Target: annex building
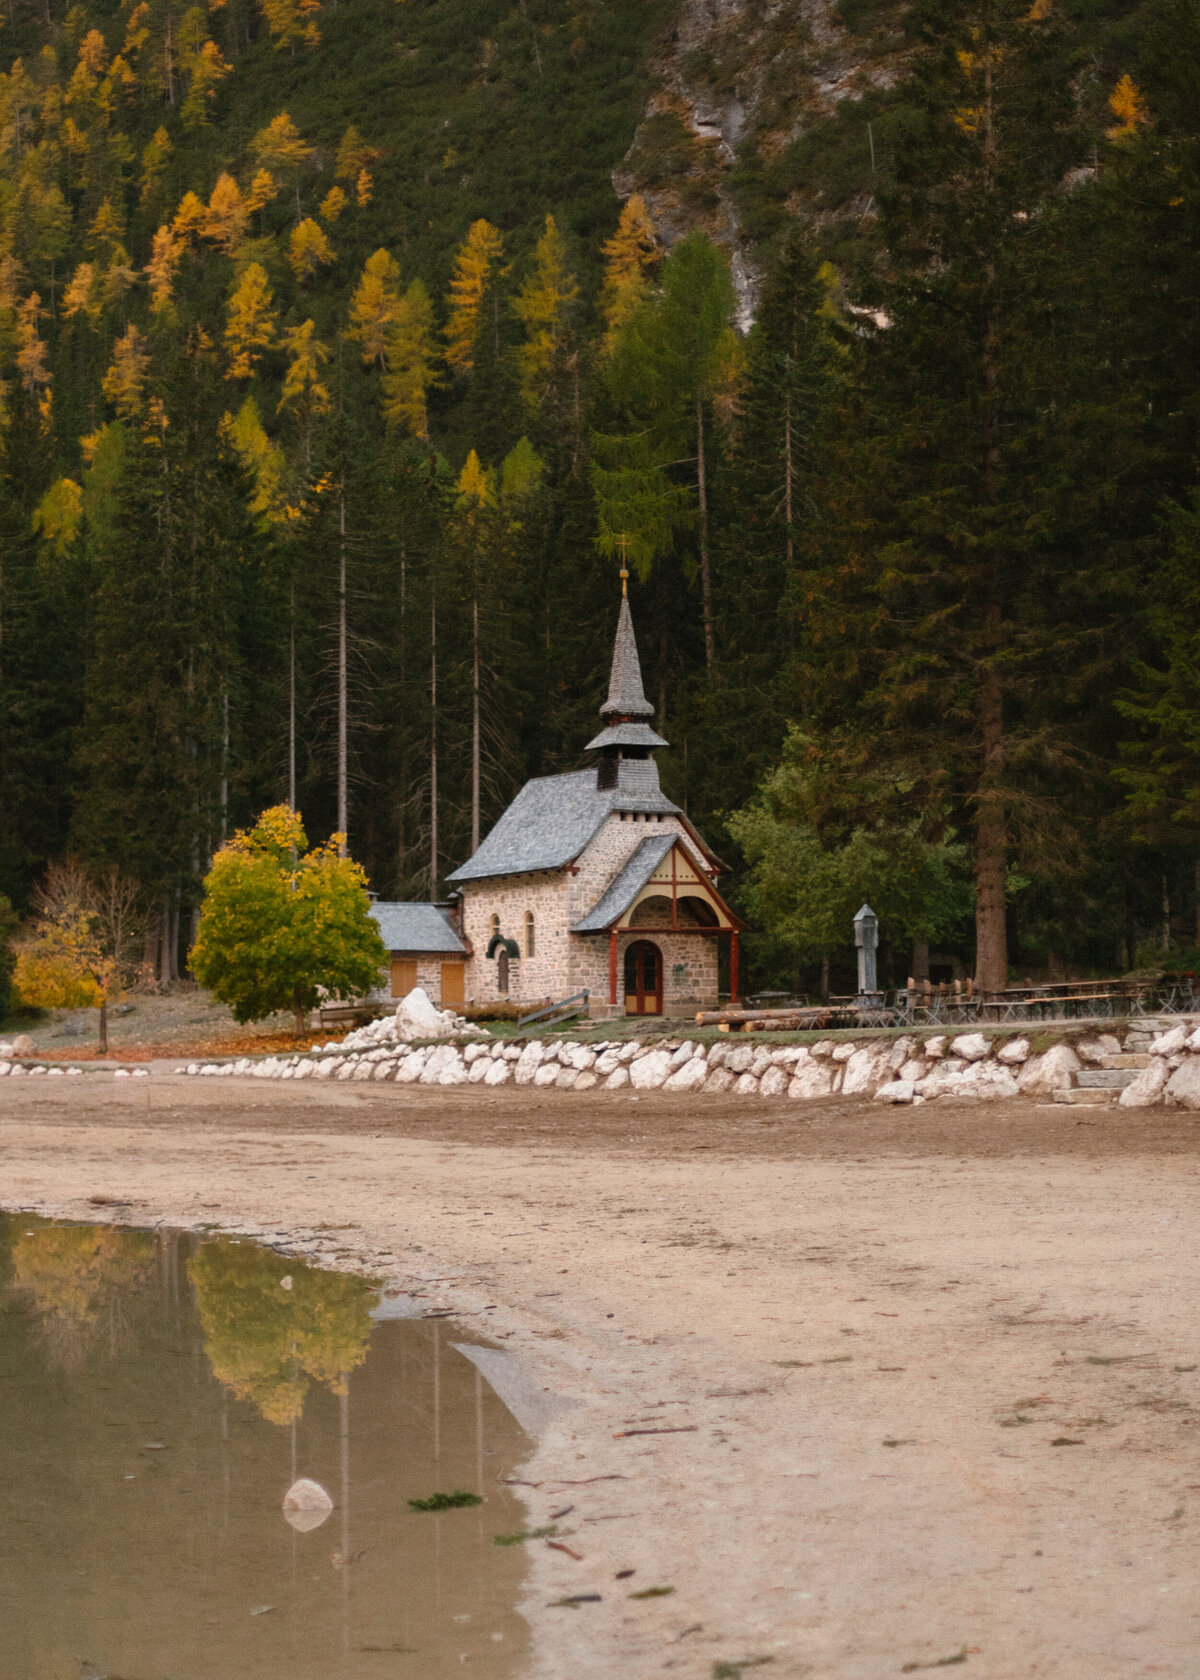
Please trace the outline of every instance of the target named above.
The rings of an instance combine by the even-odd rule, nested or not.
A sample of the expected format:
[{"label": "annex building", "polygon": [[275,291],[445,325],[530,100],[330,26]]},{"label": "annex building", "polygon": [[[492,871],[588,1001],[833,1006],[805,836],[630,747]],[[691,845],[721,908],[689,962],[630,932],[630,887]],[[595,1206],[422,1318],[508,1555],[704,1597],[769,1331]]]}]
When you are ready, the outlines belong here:
[{"label": "annex building", "polygon": [[654,710],[646,698],[623,573],[623,588],[607,698],[600,710],[602,728],[584,749],[594,757],[587,768],[527,782],[471,857],[446,879],[456,895],[448,905],[377,903],[372,907],[391,956],[391,991],[397,998],[419,983],[443,1005],[506,1000],[531,1006],[589,991],[592,1014],[663,1014],[716,1006],[718,987],[718,940],[728,939],[731,993],[737,996],[739,922],[714,885],[723,867],[683,812],[662,793],[654,753],[669,744],[651,727]]}]

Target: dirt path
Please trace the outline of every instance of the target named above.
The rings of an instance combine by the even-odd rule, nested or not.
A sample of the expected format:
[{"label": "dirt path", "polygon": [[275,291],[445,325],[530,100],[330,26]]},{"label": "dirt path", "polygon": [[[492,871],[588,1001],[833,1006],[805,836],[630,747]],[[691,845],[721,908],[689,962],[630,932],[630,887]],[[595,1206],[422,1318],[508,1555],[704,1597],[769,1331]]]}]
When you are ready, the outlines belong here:
[{"label": "dirt path", "polygon": [[[561,1525],[581,1559],[531,1545],[529,1599],[539,1676],[644,1679],[663,1670],[699,1680],[768,1658],[772,1675],[868,1680],[958,1660],[987,1680],[1089,1680],[1152,1673],[1192,1678],[1199,1672],[1200,1340],[1196,1282],[1199,1219],[1197,1121],[1177,1112],[1079,1114],[1015,1104],[882,1112],[872,1103],[775,1104],[500,1089],[489,1097],[406,1087],[340,1092],[254,1081],[89,1079],[0,1092],[0,1203],[93,1218],[114,1213],[87,1198],[129,1198],[119,1218],[259,1227],[320,1245],[342,1263],[377,1267],[428,1306],[450,1305],[531,1363],[542,1385],[577,1402],[550,1427],[527,1468],[531,1522],[573,1503]],[[550,1600],[595,1591],[602,1602],[551,1609]],[[627,1593],[659,1585],[674,1593],[636,1601]]]}]

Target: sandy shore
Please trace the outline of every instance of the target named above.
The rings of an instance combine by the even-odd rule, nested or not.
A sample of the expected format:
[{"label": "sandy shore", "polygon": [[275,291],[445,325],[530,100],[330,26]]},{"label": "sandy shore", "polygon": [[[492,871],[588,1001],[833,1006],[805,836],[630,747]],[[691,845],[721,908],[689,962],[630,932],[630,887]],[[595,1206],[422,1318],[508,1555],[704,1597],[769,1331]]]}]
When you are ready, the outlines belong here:
[{"label": "sandy shore", "polygon": [[[568,1399],[525,1469],[531,1522],[572,1503],[561,1525],[581,1559],[531,1544],[528,1601],[538,1677],[643,1680],[663,1670],[701,1680],[769,1659],[772,1675],[864,1680],[958,1662],[989,1680],[1200,1674],[1200,1315],[1197,1310],[1199,1122],[1188,1114],[935,1104],[895,1113],[863,1101],[798,1104],[502,1089],[489,1095],[393,1086],[338,1091],[262,1081],[191,1082],[160,1072],[147,1081],[24,1082],[0,1091],[0,1204],[80,1217],[262,1228],[334,1263],[376,1271],[427,1306],[448,1306],[526,1361],[540,1387]],[[549,1601],[584,1592],[602,1596],[572,1611]],[[635,1601],[628,1592],[658,1586],[673,1593]]]}]

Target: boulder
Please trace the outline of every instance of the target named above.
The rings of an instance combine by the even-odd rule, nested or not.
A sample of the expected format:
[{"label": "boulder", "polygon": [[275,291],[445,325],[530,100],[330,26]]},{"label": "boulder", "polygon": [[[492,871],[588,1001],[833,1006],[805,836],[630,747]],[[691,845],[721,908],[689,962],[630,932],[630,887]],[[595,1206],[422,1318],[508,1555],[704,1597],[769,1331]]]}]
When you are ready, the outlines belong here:
[{"label": "boulder", "polygon": [[660,1088],[671,1071],[671,1055],[668,1050],[654,1050],[633,1062],[629,1068],[631,1084],[638,1090]]},{"label": "boulder", "polygon": [[577,1092],[590,1090],[598,1084],[597,1074],[591,1069],[585,1069],[577,1074],[574,1088]]},{"label": "boulder", "polygon": [[821,1058],[826,1058],[832,1055],[834,1048],[834,1041],[828,1040],[820,1040],[809,1047],[810,1056]]},{"label": "boulder", "polygon": [[575,1044],[568,1047],[568,1054],[567,1058],[571,1067],[580,1072],[591,1069],[597,1061],[597,1057],[594,1051],[587,1046]]},{"label": "boulder", "polygon": [[739,1075],[733,1088],[734,1094],[740,1096],[756,1095],[760,1086],[757,1079],[752,1073],[746,1072]]},{"label": "boulder", "polygon": [[471,1067],[479,1057],[490,1055],[489,1047],[481,1044],[467,1045],[463,1052],[464,1062]]},{"label": "boulder", "polygon": [[412,1083],[419,1080],[429,1053],[426,1049],[419,1048],[409,1052],[403,1059],[397,1068],[396,1083]]},{"label": "boulder", "polygon": [[691,1060],[697,1049],[696,1045],[691,1041],[686,1041],[674,1051],[672,1057],[673,1070],[679,1069]]},{"label": "boulder", "polygon": [[699,1090],[704,1087],[710,1072],[707,1062],[702,1055],[690,1057],[687,1062],[676,1066],[665,1082],[664,1088],[668,1090],[689,1091]]},{"label": "boulder", "polygon": [[1030,1041],[1024,1035],[1005,1041],[996,1054],[997,1061],[1008,1066],[1022,1064],[1027,1061],[1030,1054]]},{"label": "boulder", "polygon": [[912,1056],[914,1042],[911,1036],[905,1035],[894,1042],[887,1059],[887,1064],[890,1071],[897,1073]]},{"label": "boulder", "polygon": [[707,1055],[708,1064],[712,1067],[723,1066],[730,1048],[727,1044],[718,1041],[712,1044],[709,1049]]},{"label": "boulder", "polygon": [[1105,1057],[1121,1053],[1121,1042],[1112,1034],[1099,1034],[1075,1042],[1073,1047],[1082,1061],[1093,1066],[1101,1066]]},{"label": "boulder", "polygon": [[475,1057],[469,1064],[468,1079],[470,1083],[481,1083],[495,1063],[490,1056]]},{"label": "boulder", "polygon": [[896,1071],[896,1078],[903,1080],[910,1080],[915,1082],[923,1078],[930,1071],[923,1060],[916,1058],[912,1058],[904,1063],[902,1067]]},{"label": "boulder", "polygon": [[283,1499],[283,1511],[285,1519],[295,1531],[302,1533],[310,1532],[324,1523],[334,1508],[334,1503],[325,1489],[318,1483],[308,1478],[299,1478],[288,1490]]},{"label": "boulder", "polygon": [[544,1088],[554,1084],[560,1071],[557,1061],[545,1061],[535,1071],[532,1082],[535,1086]]},{"label": "boulder", "polygon": [[861,1047],[853,1042],[839,1042],[833,1046],[830,1053],[834,1062],[846,1062]]},{"label": "boulder", "polygon": [[540,1040],[533,1040],[522,1049],[515,1065],[515,1081],[519,1086],[534,1083],[534,1077],[544,1057],[544,1046]]},{"label": "boulder", "polygon": [[1168,1105],[1176,1105],[1192,1110],[1200,1109],[1200,1058],[1188,1058],[1171,1074],[1165,1089],[1165,1099]]},{"label": "boulder", "polygon": [[28,1057],[33,1055],[35,1046],[31,1037],[27,1034],[19,1034],[12,1040],[12,1055],[16,1057]]},{"label": "boulder", "polygon": [[1019,1095],[1019,1086],[1011,1071],[992,1061],[971,1063],[963,1072],[963,1093],[976,1092],[981,1100],[997,1100]]},{"label": "boulder", "polygon": [[593,1070],[599,1077],[606,1077],[614,1071],[616,1067],[620,1065],[617,1055],[614,1051],[608,1050],[597,1056]]},{"label": "boulder", "polygon": [[396,1008],[394,1019],[394,1031],[397,1039],[433,1039],[451,1037],[462,1030],[453,1011],[439,1011],[432,1003],[424,989],[418,986],[403,998]]},{"label": "boulder", "polygon": [[1055,1091],[1070,1088],[1072,1074],[1078,1073],[1081,1063],[1073,1049],[1067,1044],[1057,1044],[1040,1054],[1031,1056],[1022,1067],[1017,1083],[1021,1094],[1032,1097],[1051,1096]]},{"label": "boulder", "polygon": [[950,1046],[951,1054],[969,1062],[981,1061],[987,1057],[991,1048],[989,1039],[981,1033],[957,1035],[952,1041]]},{"label": "boulder", "polygon": [[945,1053],[946,1041],[946,1035],[936,1035],[923,1042],[922,1048],[924,1056],[931,1060],[937,1060],[943,1057]]},{"label": "boulder", "polygon": [[788,1088],[788,1096],[793,1099],[811,1099],[829,1095],[833,1086],[833,1069],[828,1061],[811,1059],[799,1064]]},{"label": "boulder", "polygon": [[440,1086],[452,1086],[465,1083],[468,1077],[468,1071],[459,1056],[455,1054],[454,1059],[446,1063],[438,1077],[437,1082]]},{"label": "boulder", "polygon": [[788,1070],[773,1063],[763,1071],[759,1080],[759,1094],[763,1097],[776,1097],[785,1095],[789,1084]]},{"label": "boulder", "polygon": [[755,1047],[750,1045],[739,1045],[726,1052],[724,1064],[732,1073],[740,1075],[748,1070],[754,1058]]},{"label": "boulder", "polygon": [[629,1069],[624,1065],[620,1065],[605,1079],[605,1088],[612,1090],[628,1086],[630,1082]]},{"label": "boulder", "polygon": [[636,1041],[630,1041],[621,1047],[617,1053],[619,1059],[622,1064],[628,1064],[636,1057],[640,1048]]},{"label": "boulder", "polygon": [[562,1090],[569,1090],[573,1088],[578,1077],[578,1070],[570,1066],[560,1066],[554,1082],[556,1088]]},{"label": "boulder", "polygon": [[1153,1042],[1149,1048],[1149,1055],[1154,1056],[1168,1057],[1183,1050],[1190,1036],[1188,1030],[1181,1026],[1177,1026]]},{"label": "boulder", "polygon": [[705,1094],[720,1094],[730,1089],[736,1077],[725,1067],[719,1066],[711,1068],[707,1075],[703,1088]]},{"label": "boulder", "polygon": [[[375,1064],[372,1070],[372,1076],[375,1081],[383,1081],[391,1079],[394,1075],[395,1063],[388,1061],[383,1061]],[[303,1070],[297,1069],[297,1078]]]},{"label": "boulder", "polygon": [[875,1093],[875,1099],[896,1104],[907,1104],[913,1101],[915,1093],[915,1082],[910,1079],[895,1079],[880,1087]]},{"label": "boulder", "polygon": [[1162,1103],[1164,1090],[1168,1080],[1168,1070],[1164,1061],[1159,1058],[1137,1073],[1136,1077],[1119,1095],[1118,1102],[1121,1107],[1132,1108],[1156,1106]]},{"label": "boulder", "polygon": [[842,1086],[843,1094],[856,1094],[865,1092],[871,1088],[874,1083],[877,1063],[881,1053],[869,1047],[864,1046],[856,1049],[846,1062]]},{"label": "boulder", "polygon": [[492,1062],[484,1079],[484,1083],[489,1086],[497,1086],[507,1083],[512,1077],[513,1064],[503,1059],[496,1059]]}]

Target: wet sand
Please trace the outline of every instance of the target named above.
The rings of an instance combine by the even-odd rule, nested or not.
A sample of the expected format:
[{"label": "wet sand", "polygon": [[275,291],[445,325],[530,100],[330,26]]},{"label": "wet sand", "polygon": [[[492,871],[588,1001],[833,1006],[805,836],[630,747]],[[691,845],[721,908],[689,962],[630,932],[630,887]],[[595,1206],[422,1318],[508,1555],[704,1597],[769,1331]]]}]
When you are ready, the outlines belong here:
[{"label": "wet sand", "polygon": [[[710,1677],[765,1658],[778,1676],[868,1680],[965,1658],[964,1671],[997,1680],[1085,1680],[1151,1673],[1194,1678],[1200,1641],[1200,1315],[1197,1311],[1199,1121],[1185,1113],[937,1103],[899,1112],[854,1099],[811,1104],[503,1089],[492,1092],[177,1079],[160,1070],[149,1080],[28,1081],[0,1090],[0,1204],[67,1216],[257,1229],[335,1264],[379,1273],[429,1312],[448,1308],[524,1360],[537,1388],[567,1398],[521,1475],[533,1524],[572,1504],[558,1525],[571,1552],[528,1545],[535,1676]],[[596,1593],[573,1609],[552,1601]]]}]

